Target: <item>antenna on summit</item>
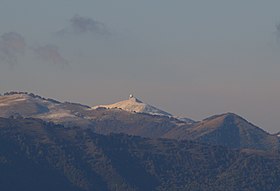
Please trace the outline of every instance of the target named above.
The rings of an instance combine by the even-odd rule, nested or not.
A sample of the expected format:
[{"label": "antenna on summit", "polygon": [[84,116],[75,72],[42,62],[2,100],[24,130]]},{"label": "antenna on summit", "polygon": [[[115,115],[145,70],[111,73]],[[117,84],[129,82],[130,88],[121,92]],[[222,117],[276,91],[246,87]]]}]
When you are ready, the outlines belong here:
[{"label": "antenna on summit", "polygon": [[130,94],[129,97],[129,99],[134,98],[133,94]]}]

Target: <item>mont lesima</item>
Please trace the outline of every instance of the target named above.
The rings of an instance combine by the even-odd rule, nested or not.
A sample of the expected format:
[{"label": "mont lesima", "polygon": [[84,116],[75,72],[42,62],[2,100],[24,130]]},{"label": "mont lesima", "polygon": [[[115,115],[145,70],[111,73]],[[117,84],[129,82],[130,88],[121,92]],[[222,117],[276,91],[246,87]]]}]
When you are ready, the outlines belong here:
[{"label": "mont lesima", "polygon": [[177,117],[167,112],[150,105],[131,95],[126,100],[107,105],[89,106],[80,103],[62,102],[25,92],[10,92],[0,96],[0,184],[1,190],[27,190],[31,191],[35,190],[104,191],[124,190],[139,191],[156,190],[161,191],[168,190],[195,190],[199,191],[220,190],[262,190],[273,191],[280,190],[280,144],[278,134],[271,134],[266,131],[234,113],[227,113],[214,115],[200,121],[195,121],[186,117]]},{"label": "mont lesima", "polygon": [[139,1],[123,0],[112,1],[90,0],[85,1],[53,0],[44,1],[28,0],[22,1],[0,0],[0,171],[0,191],[280,191],[280,128],[279,124],[280,92],[280,0],[237,0],[233,1],[211,0],[171,0],[143,0]]}]

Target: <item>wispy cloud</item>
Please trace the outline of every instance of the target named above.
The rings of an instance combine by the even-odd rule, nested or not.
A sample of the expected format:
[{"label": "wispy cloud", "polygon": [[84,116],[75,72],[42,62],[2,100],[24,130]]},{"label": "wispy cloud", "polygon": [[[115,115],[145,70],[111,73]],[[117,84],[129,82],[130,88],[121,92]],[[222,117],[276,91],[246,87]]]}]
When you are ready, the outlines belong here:
[{"label": "wispy cloud", "polygon": [[70,25],[65,27],[56,33],[58,35],[65,35],[70,34],[79,35],[88,33],[92,34],[105,35],[111,34],[110,33],[108,29],[104,23],[97,21],[91,18],[84,17],[77,15],[76,15],[70,19]]},{"label": "wispy cloud", "polygon": [[9,64],[12,66],[13,66],[18,63],[18,57],[24,55],[26,47],[25,39],[24,38],[21,34],[14,32],[10,32],[8,33],[4,33],[0,38],[0,58],[1,62]]},{"label": "wispy cloud", "polygon": [[64,66],[69,64],[68,60],[61,55],[57,46],[50,44],[42,46],[41,46],[34,48],[33,47],[33,51],[38,58],[46,62],[51,63],[55,65],[57,65]]}]

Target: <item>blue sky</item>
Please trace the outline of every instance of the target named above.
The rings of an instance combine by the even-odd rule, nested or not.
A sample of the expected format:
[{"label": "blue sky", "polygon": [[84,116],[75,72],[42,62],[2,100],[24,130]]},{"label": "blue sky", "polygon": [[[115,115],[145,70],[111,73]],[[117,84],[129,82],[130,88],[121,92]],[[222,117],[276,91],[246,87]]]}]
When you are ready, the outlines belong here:
[{"label": "blue sky", "polygon": [[159,107],[177,115],[188,116],[198,120],[213,114],[228,112],[234,112],[245,117],[250,121],[270,132],[280,131],[280,127],[278,123],[280,103],[279,73],[280,69],[280,26],[277,32],[277,26],[280,22],[280,1],[246,0],[227,1],[223,0],[192,0],[188,1],[178,0],[144,0],[140,1],[122,0],[82,0],[78,1],[70,0],[51,0],[47,1],[33,0],[0,0],[0,9],[0,92],[15,90],[34,92],[43,96],[55,98],[64,101],[72,101],[92,105],[109,103],[125,99],[131,92],[144,101]]}]

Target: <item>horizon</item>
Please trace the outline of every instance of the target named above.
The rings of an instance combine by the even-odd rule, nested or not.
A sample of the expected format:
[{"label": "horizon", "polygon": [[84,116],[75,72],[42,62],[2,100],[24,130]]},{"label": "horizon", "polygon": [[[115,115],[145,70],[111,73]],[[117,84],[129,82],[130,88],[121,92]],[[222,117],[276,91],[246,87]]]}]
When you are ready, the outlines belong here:
[{"label": "horizon", "polygon": [[279,84],[280,78],[280,14],[279,10],[280,2],[271,0],[265,1],[257,0],[225,2],[220,0],[206,1],[176,1],[161,0],[134,2],[128,0],[110,1],[102,1],[98,0],[77,2],[64,0],[40,2],[34,0],[18,1],[3,0],[0,9],[0,92],[19,91],[25,91],[54,99],[85,104],[90,106],[113,103],[126,99],[128,95],[132,94],[144,102],[178,116],[188,117],[195,120],[201,120],[212,115],[229,112],[238,114],[258,126],[271,133],[280,132],[279,122],[280,94]]},{"label": "horizon", "polygon": [[124,101],[129,100],[132,98],[134,98],[142,103],[152,106],[156,107],[156,109],[162,110],[162,111],[172,115],[174,117],[183,117],[187,118],[196,122],[200,122],[204,120],[212,117],[217,116],[228,114],[233,114],[238,116],[244,119],[250,123],[263,130],[271,134],[276,134],[280,132],[280,131],[272,132],[267,131],[264,127],[259,126],[245,117],[236,113],[228,111],[223,113],[213,113],[201,119],[193,119],[186,115],[183,115],[179,116],[172,113],[169,113],[169,111],[163,110],[162,109],[160,106],[158,107],[150,103],[147,103],[138,97],[133,94],[129,94],[129,96],[125,99],[119,100],[114,102],[102,104],[90,105],[79,102],[73,102],[70,100],[60,100],[50,97],[46,97],[42,95],[31,93],[33,92],[19,91],[7,91],[9,92],[0,93],[0,96],[4,96],[16,94],[21,94],[28,95],[32,94],[36,96],[38,96],[45,99],[51,99],[59,102],[64,103],[66,102],[79,104],[87,106],[91,108],[94,108],[98,106],[104,106],[113,104]]}]

